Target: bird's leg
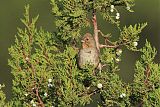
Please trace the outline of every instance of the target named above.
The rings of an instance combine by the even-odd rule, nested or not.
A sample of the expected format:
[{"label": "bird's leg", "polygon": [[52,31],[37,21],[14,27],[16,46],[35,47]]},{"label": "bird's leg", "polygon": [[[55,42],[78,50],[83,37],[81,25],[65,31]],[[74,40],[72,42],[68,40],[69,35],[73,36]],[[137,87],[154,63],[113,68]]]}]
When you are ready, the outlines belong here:
[{"label": "bird's leg", "polygon": [[103,64],[103,66],[100,62],[97,68],[99,71],[100,74],[102,70],[102,68],[106,66],[106,64]]},{"label": "bird's leg", "polygon": [[[99,70],[97,73],[101,73],[102,69],[102,65],[103,64],[99,63],[97,69],[98,70]],[[97,71],[93,70],[93,75],[96,75],[96,72]]]},{"label": "bird's leg", "polygon": [[98,67],[99,73],[101,73],[102,69],[102,65],[103,64],[99,63],[97,69]]}]

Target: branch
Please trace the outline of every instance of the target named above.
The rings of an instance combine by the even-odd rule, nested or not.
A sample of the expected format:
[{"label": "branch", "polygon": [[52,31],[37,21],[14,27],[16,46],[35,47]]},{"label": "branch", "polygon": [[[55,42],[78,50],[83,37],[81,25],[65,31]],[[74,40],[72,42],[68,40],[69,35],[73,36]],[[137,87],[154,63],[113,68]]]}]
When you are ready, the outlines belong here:
[{"label": "branch", "polygon": [[39,103],[41,107],[45,107],[45,106],[39,95],[38,88],[36,88],[36,95],[38,99]]},{"label": "branch", "polygon": [[104,35],[102,31],[100,30],[97,31],[102,35],[100,36],[103,36],[105,38],[110,37],[111,34]]},{"label": "branch", "polygon": [[106,45],[100,44],[99,47],[102,48],[115,48],[125,45],[130,44],[130,42],[125,42],[120,44],[114,45]]},{"label": "branch", "polygon": [[96,10],[94,8],[93,12],[93,16],[92,20],[94,28],[94,37],[96,44],[96,48],[97,46],[98,51],[100,51],[99,44],[98,31],[97,21],[96,14]]},{"label": "branch", "polygon": [[100,90],[96,89],[95,90],[88,92],[84,92],[78,95],[79,97],[86,96],[86,95],[91,96],[97,93],[99,93]]},{"label": "branch", "polygon": [[101,36],[105,38],[105,42],[107,45],[107,42],[113,45],[115,44],[108,39],[109,38],[111,34],[104,35],[101,30],[98,30],[98,31],[101,35]]},{"label": "branch", "polygon": [[114,46],[100,44],[99,47],[100,48],[117,48],[119,46],[117,45],[112,45]]},{"label": "branch", "polygon": [[149,65],[147,65],[146,72],[146,78],[144,82],[147,83],[148,83],[148,79],[150,75],[150,69]]},{"label": "branch", "polygon": [[115,1],[111,3],[112,5],[117,6],[126,6],[126,5],[124,1],[122,1],[118,0],[120,1]]}]

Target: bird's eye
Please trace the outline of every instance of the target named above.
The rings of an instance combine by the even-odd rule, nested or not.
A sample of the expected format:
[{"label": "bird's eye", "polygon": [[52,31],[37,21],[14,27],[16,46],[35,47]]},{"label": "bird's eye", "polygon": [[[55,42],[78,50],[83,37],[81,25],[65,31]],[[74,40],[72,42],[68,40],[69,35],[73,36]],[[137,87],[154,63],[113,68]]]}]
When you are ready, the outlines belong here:
[{"label": "bird's eye", "polygon": [[90,39],[86,38],[87,41]]}]

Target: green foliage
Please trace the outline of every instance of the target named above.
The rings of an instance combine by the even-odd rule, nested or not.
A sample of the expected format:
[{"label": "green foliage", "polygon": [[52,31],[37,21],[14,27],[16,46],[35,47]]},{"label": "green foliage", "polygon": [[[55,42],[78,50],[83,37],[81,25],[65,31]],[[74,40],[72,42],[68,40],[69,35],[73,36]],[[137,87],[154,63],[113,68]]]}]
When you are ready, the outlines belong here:
[{"label": "green foliage", "polygon": [[4,83],[2,86],[0,83],[0,107],[12,107],[13,103],[11,102],[13,101],[6,103],[6,97],[3,91],[2,92],[2,88],[6,87],[5,86]]},{"label": "green foliage", "polygon": [[89,96],[84,94],[85,95],[81,94],[87,92],[87,91],[83,84],[83,79],[81,78],[80,71],[77,66],[75,57],[77,53],[72,47],[66,47],[66,51],[65,49],[63,53],[58,54],[56,59],[58,59],[60,60],[57,64],[55,68],[56,74],[54,76],[54,82],[55,88],[56,86],[58,104],[55,104],[56,107],[56,105],[67,106],[74,106],[79,105],[77,104],[83,105],[90,102],[90,100],[91,100]]},{"label": "green foliage", "polygon": [[[43,107],[69,107],[84,106],[93,102],[92,97],[95,95],[99,96],[98,107],[121,107],[142,106],[149,107],[153,106],[158,107],[160,103],[160,66],[153,61],[156,54],[156,49],[151,47],[150,43],[146,41],[146,45],[142,49],[137,49],[138,42],[140,37],[139,36],[142,30],[147,24],[145,23],[127,27],[125,26],[121,31],[119,25],[119,8],[127,8],[128,12],[132,12],[131,7],[134,6],[134,0],[51,0],[52,12],[56,19],[55,23],[57,28],[54,34],[43,30],[43,28],[37,28],[36,23],[38,19],[38,16],[34,18],[30,18],[29,11],[29,4],[25,8],[24,19],[20,19],[25,26],[25,29],[18,28],[18,32],[15,38],[15,43],[9,49],[9,53],[11,57],[8,61],[8,63],[11,68],[12,73],[14,77],[12,90],[13,94],[13,98],[7,104],[5,101],[5,95],[0,87],[0,106],[9,107],[30,107],[34,106]],[[92,14],[97,14],[97,13],[101,15],[103,19],[108,22],[117,25],[120,31],[120,35],[116,42],[109,41],[110,37],[103,35],[105,40],[111,44],[110,48],[103,48],[100,52],[100,59],[103,66],[101,72],[98,70],[90,66],[86,66],[86,69],[80,69],[77,64],[77,56],[78,52],[75,48],[77,41],[79,44],[81,35],[83,29],[91,28],[93,23],[93,18]],[[121,60],[122,51],[121,46],[126,46],[131,51],[137,51],[142,52],[141,59],[136,62],[134,80],[134,82],[130,84],[123,82],[117,73],[119,70],[119,63]],[[115,11],[117,16],[113,15]]]},{"label": "green foliage", "polygon": [[99,104],[102,106],[106,105],[108,107],[118,106],[122,107],[126,106],[130,106],[129,98],[130,94],[130,89],[129,85],[126,84],[122,82],[118,75],[114,73],[108,73],[110,72],[105,73],[105,72],[100,76],[98,78],[99,82],[103,84],[103,87],[101,91],[100,90],[100,95],[102,102]]},{"label": "green foliage", "polygon": [[[134,4],[133,3],[134,0],[112,0],[73,0],[51,0],[52,7],[52,11],[55,17],[56,17],[56,21],[55,21],[58,31],[58,35],[63,41],[67,41],[73,39],[78,39],[83,28],[85,28],[92,24],[92,15],[93,11],[99,12],[105,20],[113,24],[119,25],[119,21],[115,19],[115,16],[111,14],[110,9],[110,7],[111,5],[127,7],[127,6],[131,8]],[[117,10],[115,6],[116,13],[117,11],[118,13],[118,8]]]},{"label": "green foliage", "polygon": [[56,18],[56,21],[55,21],[58,31],[58,36],[64,41],[69,40],[74,38],[77,39],[80,35],[80,31],[82,28],[87,26],[88,21],[87,16],[88,16],[86,10],[89,7],[88,2],[85,4],[84,5],[85,1],[69,0],[51,0],[52,8],[53,6],[52,11]]},{"label": "green foliage", "polygon": [[[52,95],[52,91],[48,86],[48,80],[49,78],[53,78],[52,75],[53,70],[55,65],[54,59],[55,55],[52,53],[54,53],[58,52],[58,48],[55,46],[56,44],[54,41],[54,37],[51,33],[43,31],[42,29],[38,30],[35,26],[36,20],[37,22],[38,17],[36,17],[30,20],[29,15],[29,6],[26,6],[26,11],[24,15],[26,17],[21,21],[25,24],[25,29],[23,30],[19,28],[18,30],[18,34],[16,37],[15,45],[11,46],[9,50],[10,56],[11,54],[11,58],[9,61],[9,65],[10,65],[12,69],[12,73],[15,77],[13,81],[13,98],[14,104],[17,100],[18,104],[17,103],[13,106],[30,106],[35,103],[37,105],[39,104],[36,102],[40,102],[39,97],[42,97],[41,100],[44,100],[46,106],[51,106],[51,100],[48,95]],[[47,94],[45,97],[45,93]]]},{"label": "green foliage", "polygon": [[117,59],[120,60],[120,56],[117,56],[116,53],[115,49],[109,48],[111,49],[105,49],[103,50],[103,54],[101,56],[101,61],[102,63],[107,65],[107,69],[105,69],[109,72],[114,72],[119,71],[118,65],[117,64],[119,61],[118,62],[116,61]]},{"label": "green foliage", "polygon": [[146,41],[145,47],[144,47],[139,51],[143,53],[140,60],[136,62],[135,75],[133,86],[133,94],[135,102],[137,101],[143,104],[144,106],[151,107],[151,106],[158,107],[160,103],[159,95],[160,95],[160,76],[160,68],[159,64],[154,63],[153,61],[155,57],[156,53],[156,51],[154,47],[153,49],[148,41]]},{"label": "green foliage", "polygon": [[137,34],[141,33],[142,30],[145,26],[146,28],[147,23],[143,23],[145,24],[137,24],[139,25],[135,24],[134,26],[131,25],[128,27],[125,26],[122,31],[120,35],[120,37],[118,43],[121,44],[125,43],[125,46],[130,50],[137,50],[135,44],[134,46],[134,42],[138,42],[139,40],[139,35]]},{"label": "green foliage", "polygon": [[[133,5],[134,7],[134,0],[95,0],[94,3],[94,9],[95,9],[102,15],[103,19],[104,19],[109,22],[113,24],[116,24],[118,27],[119,25],[120,20],[119,22],[115,17],[115,13],[112,13],[110,10],[110,6],[113,5],[115,6],[114,10],[116,11],[114,12],[118,12],[118,7],[121,6],[124,8],[126,7],[130,7],[131,8]],[[131,13],[132,11],[129,9],[129,10]]]},{"label": "green foliage", "polygon": [[2,106],[0,107],[5,106],[5,100],[6,98],[4,92],[3,93],[2,88],[5,86],[0,84],[0,106]]}]

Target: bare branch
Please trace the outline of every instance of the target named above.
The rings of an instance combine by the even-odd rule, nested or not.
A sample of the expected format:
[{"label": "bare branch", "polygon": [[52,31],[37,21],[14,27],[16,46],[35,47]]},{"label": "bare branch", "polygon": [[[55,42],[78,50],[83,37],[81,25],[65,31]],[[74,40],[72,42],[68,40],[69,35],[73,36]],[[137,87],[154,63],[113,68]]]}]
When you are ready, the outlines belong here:
[{"label": "bare branch", "polygon": [[101,44],[100,43],[99,48],[117,48],[119,46],[117,45],[112,46],[108,45],[105,45]]},{"label": "bare branch", "polygon": [[94,37],[96,44],[96,48],[97,46],[98,51],[100,51],[99,47],[99,43],[98,30],[97,20],[96,15],[96,10],[94,8],[93,13],[93,15],[92,20],[94,28]]},{"label": "bare branch", "polygon": [[101,36],[105,37],[103,38],[110,37],[111,34],[106,34],[108,35],[102,34],[104,33],[100,30],[97,31],[101,34]]},{"label": "bare branch", "polygon": [[39,103],[41,107],[45,107],[45,106],[39,95],[38,88],[36,88],[36,95],[38,99]]}]

